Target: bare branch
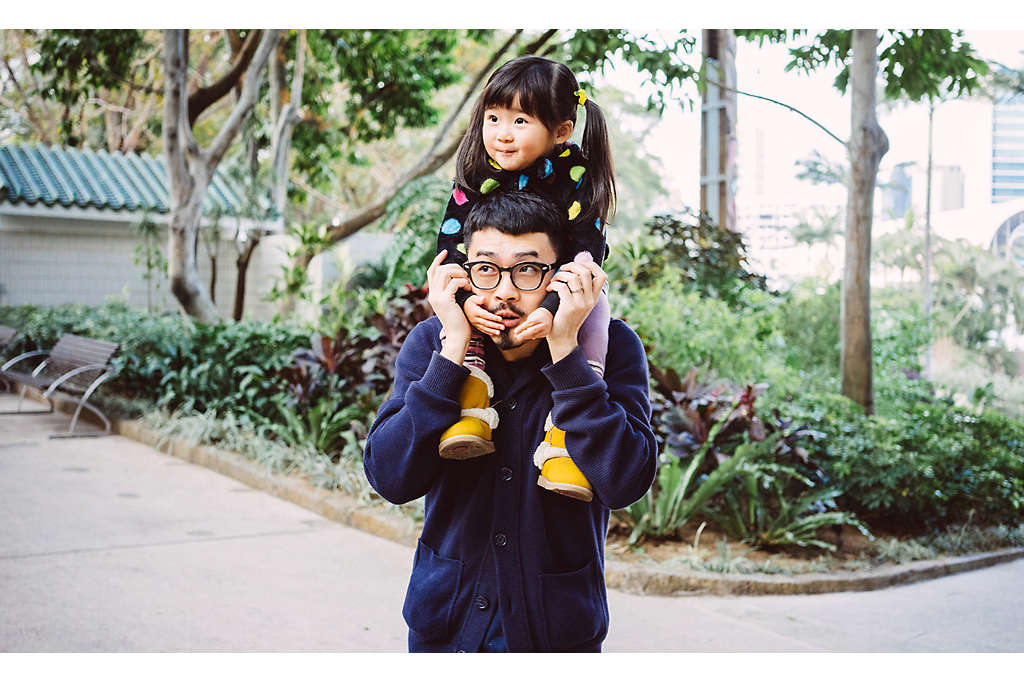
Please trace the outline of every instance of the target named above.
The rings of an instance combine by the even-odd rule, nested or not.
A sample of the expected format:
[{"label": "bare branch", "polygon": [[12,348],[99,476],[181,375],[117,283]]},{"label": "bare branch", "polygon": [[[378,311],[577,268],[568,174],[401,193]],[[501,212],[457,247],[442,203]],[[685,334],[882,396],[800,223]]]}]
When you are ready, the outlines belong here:
[{"label": "bare branch", "polygon": [[[11,66],[9,58],[5,55],[4,63],[13,84],[24,105],[27,116],[43,143],[48,146],[51,144],[50,137],[47,130],[37,115],[30,99],[25,94]],[[18,108],[11,106],[12,111]]]},{"label": "bare branch", "polygon": [[823,125],[808,115],[792,106],[768,97],[747,92],[731,87],[708,78],[703,78],[704,82],[714,85],[724,90],[735,92],[739,94],[767,101],[773,103],[789,110],[805,118],[818,127],[846,148],[847,142],[843,140],[833,133]]},{"label": "bare branch", "polygon": [[[413,180],[433,172],[442,166],[456,151],[466,130],[465,126],[441,147],[442,142],[454,124],[464,106],[473,96],[480,84],[501,58],[520,37],[522,30],[517,30],[505,43],[494,52],[488,61],[474,76],[459,103],[448,117],[424,155],[393,183],[388,186],[372,203],[328,229],[328,236],[333,241],[338,241],[354,233],[385,214],[387,204],[404,185]],[[556,30],[549,30],[536,40],[525,47],[521,54],[535,50],[555,34]]]},{"label": "bare branch", "polygon": [[210,172],[210,177],[237,133],[245,117],[254,106],[258,92],[258,87],[260,74],[268,59],[271,51],[276,45],[280,37],[280,29],[271,29],[264,32],[250,63],[244,74],[242,91],[234,108],[211,144],[205,155],[205,162]]},{"label": "bare branch", "polygon": [[258,41],[262,40],[262,30],[253,30],[248,35],[241,51],[235,57],[229,69],[223,76],[210,86],[198,88],[188,99],[188,122],[193,125],[198,118],[207,108],[220,99],[235,87],[250,64],[257,49]]}]

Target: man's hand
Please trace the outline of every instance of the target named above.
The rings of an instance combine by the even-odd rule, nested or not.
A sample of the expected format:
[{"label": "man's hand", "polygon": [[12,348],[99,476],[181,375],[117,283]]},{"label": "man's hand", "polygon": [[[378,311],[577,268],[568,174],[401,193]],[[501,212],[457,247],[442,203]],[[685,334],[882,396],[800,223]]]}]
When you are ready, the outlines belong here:
[{"label": "man's hand", "polygon": [[553,362],[557,362],[572,352],[577,347],[577,337],[579,330],[597,302],[603,287],[607,280],[607,274],[593,261],[567,263],[561,267],[547,287],[547,291],[555,291],[559,295],[560,303],[547,338]]},{"label": "man's hand", "polygon": [[463,364],[471,333],[469,322],[455,298],[456,291],[461,288],[470,289],[470,283],[465,271],[457,264],[441,265],[447,254],[447,250],[442,250],[432,262],[427,271],[428,301],[435,314],[441,322],[444,334],[441,355],[458,364]]},{"label": "man's hand", "polygon": [[553,321],[553,316],[550,311],[543,307],[539,307],[528,315],[526,319],[515,328],[512,333],[514,338],[519,342],[547,337],[551,332]]},{"label": "man's hand", "polygon": [[480,305],[483,301],[483,296],[475,295],[466,300],[464,307],[465,315],[471,325],[484,334],[492,337],[500,335],[504,328],[501,317],[489,311]]}]

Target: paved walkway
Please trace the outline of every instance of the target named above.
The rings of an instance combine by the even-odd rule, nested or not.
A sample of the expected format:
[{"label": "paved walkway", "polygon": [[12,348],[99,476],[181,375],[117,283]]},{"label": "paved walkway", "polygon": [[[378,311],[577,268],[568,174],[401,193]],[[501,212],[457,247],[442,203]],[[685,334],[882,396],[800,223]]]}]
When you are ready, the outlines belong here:
[{"label": "paved walkway", "polygon": [[[337,524],[238,482],[118,436],[72,440],[49,440],[46,434],[67,427],[67,416],[0,416],[0,652],[305,651],[405,651],[406,629],[400,611],[412,560],[412,549]],[[774,597],[642,597],[610,591],[611,628],[605,651],[800,652],[1024,652],[1024,560],[981,570],[876,592]],[[0,394],[0,410],[13,408],[14,400]]]}]

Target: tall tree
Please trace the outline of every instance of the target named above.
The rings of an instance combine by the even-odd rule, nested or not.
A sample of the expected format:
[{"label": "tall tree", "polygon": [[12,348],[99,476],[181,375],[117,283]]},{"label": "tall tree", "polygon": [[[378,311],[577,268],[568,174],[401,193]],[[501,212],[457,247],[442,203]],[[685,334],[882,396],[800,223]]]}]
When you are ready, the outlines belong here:
[{"label": "tall tree", "polygon": [[[203,202],[214,173],[256,101],[260,74],[280,36],[278,30],[262,30],[257,46],[246,68],[241,73],[241,93],[229,116],[205,150],[200,147],[193,134],[193,124],[202,112],[191,107],[186,88],[189,59],[188,30],[166,30],[165,35],[165,83],[163,137],[169,184],[170,206],[169,243],[168,251],[170,287],[185,313],[208,322],[217,319],[218,314],[209,293],[199,276],[196,260],[196,244]],[[204,95],[204,103],[207,108],[217,100]],[[217,83],[224,83],[229,78],[226,73]],[[228,71],[238,76],[235,66]],[[232,84],[220,96],[230,91]]]},{"label": "tall tree", "polygon": [[[870,414],[874,408],[870,324],[870,264],[873,199],[879,161],[888,148],[888,141],[876,120],[876,80],[879,66],[883,74],[884,96],[888,99],[906,98],[917,101],[929,96],[938,97],[946,93],[959,96],[979,86],[979,77],[988,71],[987,63],[976,56],[970,44],[962,40],[962,31],[936,30],[885,31],[880,45],[878,32],[873,29],[859,30],[829,30],[815,36],[810,44],[790,49],[792,59],[786,68],[810,71],[832,64],[842,67],[833,84],[843,94],[851,87],[851,134],[846,144],[850,161],[850,172],[842,303],[842,393],[857,402]],[[751,40],[782,41],[798,37],[802,31],[766,30],[741,30],[736,34]]]}]

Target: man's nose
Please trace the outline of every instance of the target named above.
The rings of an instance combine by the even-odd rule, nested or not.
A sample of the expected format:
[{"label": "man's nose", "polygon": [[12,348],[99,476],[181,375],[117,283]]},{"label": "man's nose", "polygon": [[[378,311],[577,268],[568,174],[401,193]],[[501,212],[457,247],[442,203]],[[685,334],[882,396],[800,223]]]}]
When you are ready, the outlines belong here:
[{"label": "man's nose", "polygon": [[498,285],[494,291],[495,296],[503,300],[514,300],[518,298],[519,294],[519,290],[512,283],[511,273],[507,272],[501,272]]}]

